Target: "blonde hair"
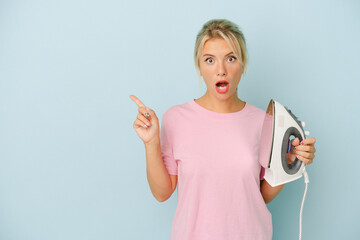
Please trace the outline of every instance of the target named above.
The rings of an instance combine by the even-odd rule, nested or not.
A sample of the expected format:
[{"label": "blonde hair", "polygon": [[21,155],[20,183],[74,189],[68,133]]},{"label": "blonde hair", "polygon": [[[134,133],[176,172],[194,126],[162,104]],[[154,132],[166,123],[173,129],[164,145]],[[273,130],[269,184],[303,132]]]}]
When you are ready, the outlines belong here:
[{"label": "blonde hair", "polygon": [[194,56],[195,66],[197,70],[198,74],[199,86],[200,88],[201,82],[200,65],[199,58],[204,46],[205,42],[210,39],[215,38],[223,38],[228,44],[234,53],[236,57],[240,62],[245,74],[247,65],[248,58],[247,54],[245,38],[242,32],[236,24],[228,20],[224,19],[212,19],[205,23],[202,28],[198,33],[196,38],[196,42],[194,52]]}]

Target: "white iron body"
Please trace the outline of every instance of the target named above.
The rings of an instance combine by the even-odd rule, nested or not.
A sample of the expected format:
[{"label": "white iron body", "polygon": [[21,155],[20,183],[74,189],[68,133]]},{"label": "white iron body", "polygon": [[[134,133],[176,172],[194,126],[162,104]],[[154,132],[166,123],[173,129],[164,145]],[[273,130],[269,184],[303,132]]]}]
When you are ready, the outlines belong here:
[{"label": "white iron body", "polygon": [[298,137],[301,142],[306,137],[304,136],[310,134],[302,128],[305,127],[305,122],[300,122],[292,112],[271,98],[265,117],[262,130],[259,154],[259,159],[265,169],[265,173],[264,178],[272,187],[287,183],[301,178],[304,168],[305,168],[304,163],[296,158],[292,164],[287,163],[286,158],[291,146],[290,139],[291,136]]}]

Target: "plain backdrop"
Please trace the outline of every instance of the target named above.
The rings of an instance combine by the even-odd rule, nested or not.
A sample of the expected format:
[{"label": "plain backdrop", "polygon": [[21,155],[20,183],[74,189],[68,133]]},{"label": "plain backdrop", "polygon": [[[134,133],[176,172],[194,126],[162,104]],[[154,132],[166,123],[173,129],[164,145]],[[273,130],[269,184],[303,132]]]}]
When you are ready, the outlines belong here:
[{"label": "plain backdrop", "polygon": [[[2,0],[0,4],[0,240],[21,240],[170,239],[172,223],[177,204],[177,191],[167,201],[160,203],[152,195],[147,181],[144,145],[132,127],[139,109],[129,97],[132,93],[155,111],[159,119],[169,107],[201,97],[205,92],[205,83],[199,89],[193,56],[196,35],[206,21],[216,18],[224,18],[237,23],[245,35],[249,56],[248,72],[240,81],[238,92],[241,99],[265,110],[271,98],[290,108],[299,119],[306,122],[306,128],[316,140],[316,156],[313,164],[307,167],[310,183],[303,211],[303,239],[357,239],[360,233],[358,220],[360,216],[358,177],[358,156],[360,105],[360,5],[359,1],[189,1],[108,1],[68,1],[9,1]],[[299,239],[299,213],[305,185],[302,179],[286,184],[283,190],[268,206],[273,218],[274,239],[284,240]]]}]

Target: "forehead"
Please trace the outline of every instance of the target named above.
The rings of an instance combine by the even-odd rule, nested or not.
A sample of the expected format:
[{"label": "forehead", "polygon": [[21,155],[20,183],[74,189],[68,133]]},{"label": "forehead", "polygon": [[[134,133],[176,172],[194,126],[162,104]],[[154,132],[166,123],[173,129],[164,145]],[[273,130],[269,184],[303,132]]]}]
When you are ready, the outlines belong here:
[{"label": "forehead", "polygon": [[214,54],[212,55],[219,54],[227,54],[232,50],[226,41],[222,38],[213,38],[208,40],[207,40],[204,45],[202,52],[202,55],[207,54]]}]

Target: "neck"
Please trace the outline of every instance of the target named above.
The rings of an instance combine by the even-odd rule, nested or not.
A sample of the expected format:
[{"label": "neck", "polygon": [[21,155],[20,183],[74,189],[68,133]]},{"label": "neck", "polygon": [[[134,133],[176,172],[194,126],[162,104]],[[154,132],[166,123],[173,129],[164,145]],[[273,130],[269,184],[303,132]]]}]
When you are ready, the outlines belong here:
[{"label": "neck", "polygon": [[245,102],[240,99],[235,95],[232,97],[224,99],[220,99],[210,95],[206,94],[200,98],[195,100],[196,102],[197,103],[208,110],[220,113],[230,113],[239,111],[245,106]]}]

